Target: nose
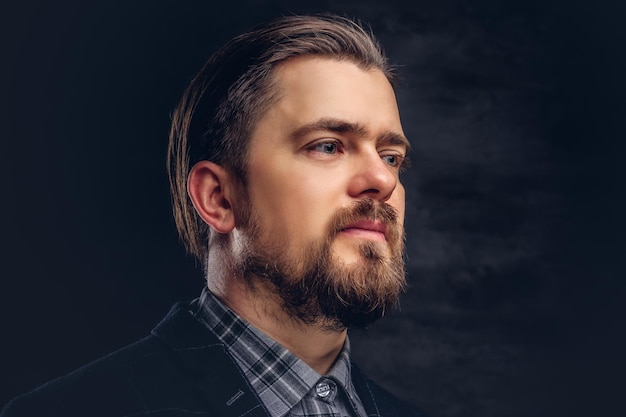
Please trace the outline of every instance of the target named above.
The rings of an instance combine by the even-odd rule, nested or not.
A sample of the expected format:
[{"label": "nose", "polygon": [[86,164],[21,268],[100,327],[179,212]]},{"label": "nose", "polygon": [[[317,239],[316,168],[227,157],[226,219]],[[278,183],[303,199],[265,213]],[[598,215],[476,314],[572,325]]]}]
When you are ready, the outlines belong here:
[{"label": "nose", "polygon": [[383,161],[377,151],[375,150],[369,152],[363,152],[354,162],[354,172],[350,183],[348,192],[352,197],[359,198],[368,197],[381,202],[385,202],[390,198],[398,183],[398,177],[396,172],[387,164]]}]

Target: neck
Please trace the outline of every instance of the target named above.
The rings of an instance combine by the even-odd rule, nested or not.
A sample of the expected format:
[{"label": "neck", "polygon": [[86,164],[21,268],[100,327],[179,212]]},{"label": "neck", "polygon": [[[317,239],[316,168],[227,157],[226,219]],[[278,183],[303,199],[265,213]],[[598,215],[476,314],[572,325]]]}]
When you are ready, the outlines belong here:
[{"label": "neck", "polygon": [[316,371],[323,375],[328,372],[342,348],[346,338],[346,330],[338,331],[329,330],[321,323],[305,324],[287,314],[282,308],[280,301],[271,289],[261,285],[257,285],[253,288],[239,277],[227,276],[222,279],[216,274],[209,279],[209,289],[224,303],[240,316],[265,333],[292,352]]}]

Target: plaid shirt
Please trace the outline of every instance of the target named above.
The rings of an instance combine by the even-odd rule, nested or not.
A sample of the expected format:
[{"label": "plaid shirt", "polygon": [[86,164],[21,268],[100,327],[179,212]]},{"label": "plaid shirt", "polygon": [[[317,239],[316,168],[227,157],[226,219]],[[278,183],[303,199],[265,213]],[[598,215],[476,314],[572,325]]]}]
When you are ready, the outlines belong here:
[{"label": "plaid shirt", "polygon": [[296,416],[317,417],[362,417],[366,416],[363,406],[352,384],[349,354],[350,350],[348,338],[329,374],[322,376],[280,344],[238,316],[215,297],[209,290],[205,288],[199,300],[198,310],[195,314],[225,345],[272,417]]}]

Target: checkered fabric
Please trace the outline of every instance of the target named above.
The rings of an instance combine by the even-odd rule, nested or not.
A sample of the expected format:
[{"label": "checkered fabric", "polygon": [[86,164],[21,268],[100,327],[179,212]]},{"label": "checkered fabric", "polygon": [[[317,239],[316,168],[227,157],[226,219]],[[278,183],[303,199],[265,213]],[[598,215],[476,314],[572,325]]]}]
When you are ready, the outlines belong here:
[{"label": "checkered fabric", "polygon": [[348,338],[333,367],[327,375],[322,376],[284,347],[234,313],[217,299],[209,290],[205,289],[197,303],[198,308],[195,314],[225,345],[272,417],[310,416],[321,417],[365,417],[366,413],[351,381],[350,349]]}]

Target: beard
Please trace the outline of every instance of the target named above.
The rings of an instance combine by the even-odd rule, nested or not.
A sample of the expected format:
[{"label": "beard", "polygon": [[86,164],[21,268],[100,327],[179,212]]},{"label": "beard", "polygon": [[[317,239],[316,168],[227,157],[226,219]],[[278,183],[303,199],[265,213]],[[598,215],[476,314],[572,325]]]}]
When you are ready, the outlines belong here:
[{"label": "beard", "polygon": [[[385,203],[378,203],[368,198],[357,202],[352,206],[338,210],[332,218],[321,238],[311,241],[302,248],[291,248],[286,240],[272,235],[263,230],[260,218],[253,208],[246,214],[242,229],[246,235],[241,254],[235,262],[234,268],[254,290],[259,279],[277,295],[282,304],[282,309],[292,317],[307,325],[317,324],[330,331],[340,331],[347,328],[365,328],[397,305],[399,296],[406,286],[404,263],[404,235],[402,227],[398,222],[396,209]],[[362,241],[355,243],[360,256],[358,261],[348,264],[332,252],[332,245],[336,236],[349,225],[361,220],[378,221],[386,226],[386,242]]]}]

